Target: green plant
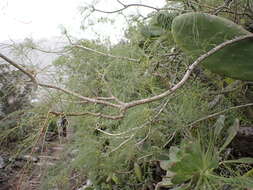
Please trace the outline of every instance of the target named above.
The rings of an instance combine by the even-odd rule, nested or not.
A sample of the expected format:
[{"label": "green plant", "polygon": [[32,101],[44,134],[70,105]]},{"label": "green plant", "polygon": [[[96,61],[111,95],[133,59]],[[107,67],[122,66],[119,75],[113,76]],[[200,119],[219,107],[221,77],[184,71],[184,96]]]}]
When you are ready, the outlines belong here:
[{"label": "green plant", "polygon": [[164,177],[162,182],[158,183],[156,189],[158,189],[162,186],[170,187],[174,187],[174,189],[182,190],[205,189],[220,189],[223,185],[228,184],[238,187],[252,186],[253,184],[249,178],[240,176],[231,177],[227,178],[219,174],[216,170],[221,166],[225,164],[240,163],[253,164],[253,158],[241,158],[237,160],[223,160],[222,158],[223,154],[222,154],[226,147],[228,146],[235,136],[239,128],[239,121],[237,118],[234,123],[228,130],[228,134],[222,146],[217,147],[216,143],[219,139],[221,135],[221,132],[225,125],[225,116],[221,116],[214,125],[207,139],[198,135],[197,139],[194,139],[190,141],[184,141],[178,146],[174,146],[170,147],[169,154],[169,160],[160,161],[160,164],[163,169],[167,171],[166,176]]},{"label": "green plant", "polygon": [[[228,40],[234,39],[239,36],[247,35],[251,34],[240,26],[227,19],[220,17],[203,13],[187,13],[176,17],[173,21],[172,26],[172,33],[175,41],[180,48],[188,55],[195,59],[201,55],[205,53],[216,46]],[[233,78],[243,80],[253,80],[253,66],[252,62],[253,56],[252,52],[253,48],[253,44],[251,39],[247,39],[227,46],[209,57],[201,64],[206,68],[215,73]]]}]

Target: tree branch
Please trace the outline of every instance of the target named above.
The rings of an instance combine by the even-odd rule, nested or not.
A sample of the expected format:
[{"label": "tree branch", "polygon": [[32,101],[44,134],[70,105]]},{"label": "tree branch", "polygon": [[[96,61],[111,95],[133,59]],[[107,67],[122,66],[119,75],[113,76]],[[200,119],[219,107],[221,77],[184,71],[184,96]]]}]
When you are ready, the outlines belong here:
[{"label": "tree branch", "polygon": [[202,121],[218,116],[224,113],[232,110],[246,107],[253,106],[253,103],[249,103],[247,104],[241,105],[228,108],[228,109],[223,110],[219,112],[214,113],[207,116],[201,118],[195,121],[194,121],[187,125],[187,126],[191,126],[191,129],[196,127],[196,124]]},{"label": "tree branch", "polygon": [[[117,108],[124,112],[128,109],[138,105],[144,104],[159,100],[173,93],[185,84],[185,83],[189,78],[195,67],[207,58],[215,53],[221,49],[229,45],[246,39],[253,38],[253,34],[249,34],[251,35],[242,36],[225,42],[215,47],[195,60],[192,65],[191,64],[183,77],[180,82],[178,82],[175,86],[168,90],[158,95],[148,98],[137,100],[131,102],[125,103],[117,100],[117,104],[106,101],[105,99],[100,97],[99,99],[87,97],[81,95],[75,92],[66,89],[51,85],[48,84],[38,83],[35,77],[29,72],[24,68],[13,61],[2,54],[0,52],[0,57],[16,68],[18,69],[25,74],[38,86],[54,89],[79,98],[84,101],[90,102],[90,103],[106,105],[112,107]],[[92,113],[92,115],[100,117],[102,117],[110,119],[115,119],[115,116],[113,116],[107,117],[107,116],[100,113]]]},{"label": "tree branch", "polygon": [[73,43],[70,37],[66,32],[65,35],[67,38],[71,46],[77,48],[87,51],[89,51],[96,54],[104,56],[113,58],[118,59],[130,61],[135,62],[139,62],[139,60],[132,58],[121,56],[117,56],[107,53],[102,52],[88,47],[81,45]]},{"label": "tree branch", "polygon": [[80,98],[80,99],[91,103],[107,105],[108,106],[117,108],[121,108],[121,105],[117,104],[113,104],[113,103],[107,101],[101,100],[101,98],[98,99],[86,97],[81,95],[77,93],[66,89],[51,85],[48,84],[38,83],[39,86],[47,88],[55,89],[63,92],[70,95]]},{"label": "tree branch", "polygon": [[110,14],[120,12],[130,7],[142,7],[152,9],[158,12],[159,11],[166,10],[170,10],[183,11],[183,10],[175,8],[159,8],[148,5],[135,3],[131,4],[125,4],[118,0],[116,1],[123,6],[122,8],[112,11],[106,11],[98,9],[96,9],[93,5],[92,7],[93,11],[95,11],[103,13]]},{"label": "tree branch", "polygon": [[65,50],[54,51],[50,50],[45,50],[41,48],[37,47],[31,47],[31,49],[39,51],[44,53],[53,54],[58,54],[62,55],[62,54],[70,52],[72,50],[70,48]]},{"label": "tree branch", "polygon": [[124,116],[123,114],[117,115],[116,116],[108,115],[100,113],[88,112],[80,112],[70,113],[60,112],[50,111],[49,113],[54,115],[57,116],[82,116],[89,115],[97,117],[106,118],[104,119],[118,120],[123,118]]},{"label": "tree branch", "polygon": [[237,42],[240,41],[251,38],[253,38],[253,36],[251,33],[250,35],[242,36],[225,42],[215,47],[206,53],[201,56],[196,60],[194,61],[192,65],[191,64],[183,77],[175,86],[161,94],[154,96],[150,98],[143,99],[130,102],[125,104],[125,107],[122,109],[127,109],[138,105],[152,102],[163,98],[173,93],[178,89],[183,86],[188,79],[195,68],[195,67],[207,58],[223,48],[227,46]]}]

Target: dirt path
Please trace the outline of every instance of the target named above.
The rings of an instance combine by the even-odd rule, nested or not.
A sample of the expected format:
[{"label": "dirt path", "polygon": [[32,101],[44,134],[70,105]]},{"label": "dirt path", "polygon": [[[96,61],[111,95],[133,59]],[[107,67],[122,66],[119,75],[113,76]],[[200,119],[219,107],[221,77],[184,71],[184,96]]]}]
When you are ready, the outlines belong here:
[{"label": "dirt path", "polygon": [[24,158],[23,162],[20,164],[23,164],[23,167],[15,172],[16,174],[12,177],[10,177],[9,184],[9,186],[3,187],[0,186],[0,190],[39,190],[40,188],[42,179],[46,174],[48,168],[55,165],[57,161],[61,160],[61,153],[62,155],[64,148],[64,146],[68,140],[61,137],[55,139],[51,141],[47,141],[44,143],[43,150],[40,150],[42,149],[38,147],[34,148],[36,149],[36,153],[33,154],[33,156],[27,155],[23,156]]}]

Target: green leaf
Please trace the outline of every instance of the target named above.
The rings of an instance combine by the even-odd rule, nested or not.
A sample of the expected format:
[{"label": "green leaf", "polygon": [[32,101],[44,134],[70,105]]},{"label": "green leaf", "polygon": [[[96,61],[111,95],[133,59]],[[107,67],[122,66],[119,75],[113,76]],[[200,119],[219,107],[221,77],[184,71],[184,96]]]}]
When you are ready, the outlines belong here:
[{"label": "green leaf", "polygon": [[225,142],[221,148],[220,147],[219,153],[223,151],[231,142],[236,135],[239,129],[239,120],[237,119],[236,118],[233,124],[228,130],[228,136]]}]

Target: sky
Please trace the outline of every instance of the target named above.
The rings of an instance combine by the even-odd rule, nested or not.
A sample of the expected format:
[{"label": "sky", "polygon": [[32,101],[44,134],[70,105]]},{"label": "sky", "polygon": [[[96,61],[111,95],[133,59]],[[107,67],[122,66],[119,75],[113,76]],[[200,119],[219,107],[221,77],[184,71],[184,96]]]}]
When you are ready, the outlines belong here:
[{"label": "sky", "polygon": [[[117,40],[122,37],[123,33],[122,29],[124,21],[123,18],[119,18],[116,14],[112,15],[108,15],[112,18],[116,18],[117,21],[115,25],[99,25],[90,29],[85,32],[79,29],[83,18],[80,13],[80,7],[92,4],[93,0],[0,0],[0,21],[1,25],[0,36],[0,41],[9,40],[22,39],[29,37],[34,39],[49,38],[56,36],[60,36],[62,26],[68,29],[69,33],[80,38],[96,38],[96,33],[108,36],[113,40]],[[97,0],[97,8],[105,10],[113,10],[121,7],[116,0],[103,0],[99,1]],[[158,7],[162,7],[166,0],[143,0],[146,4]],[[122,0],[125,4],[134,3],[140,3],[141,0]],[[152,10],[149,9],[140,9],[141,13],[145,14]],[[137,8],[132,8],[125,11],[128,14],[132,13]],[[106,16],[108,14],[98,14],[93,17]]]}]

